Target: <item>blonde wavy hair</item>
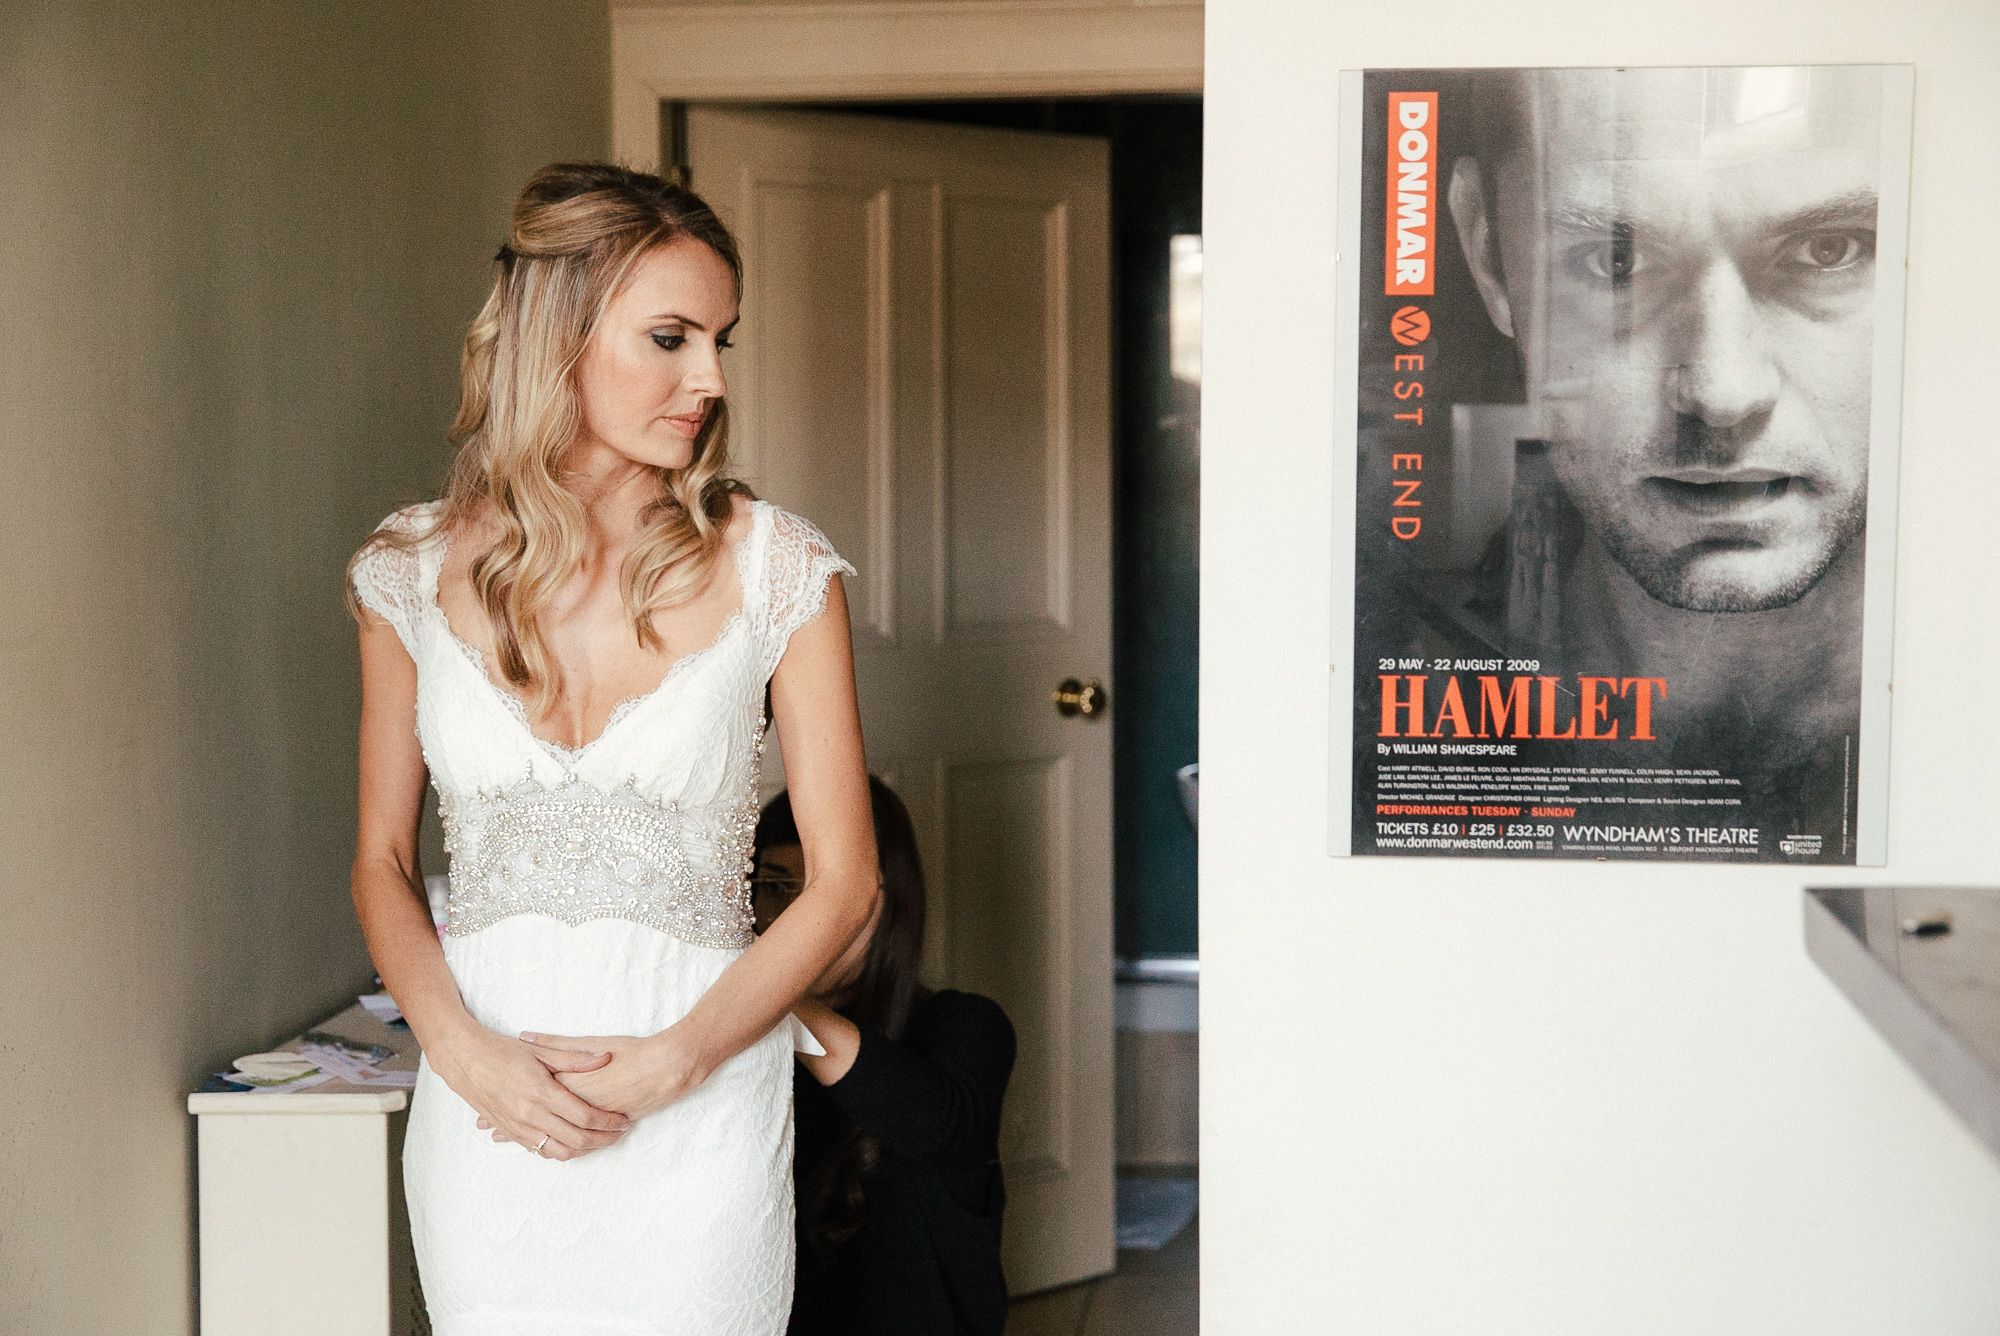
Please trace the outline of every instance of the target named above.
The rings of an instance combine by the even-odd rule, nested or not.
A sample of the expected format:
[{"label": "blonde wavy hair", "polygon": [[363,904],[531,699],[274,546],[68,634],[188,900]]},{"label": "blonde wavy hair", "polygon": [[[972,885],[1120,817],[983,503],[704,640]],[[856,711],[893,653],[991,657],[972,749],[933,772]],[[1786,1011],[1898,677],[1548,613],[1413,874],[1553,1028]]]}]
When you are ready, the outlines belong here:
[{"label": "blonde wavy hair", "polygon": [[[585,531],[583,503],[561,482],[560,462],[577,437],[583,420],[573,372],[608,303],[645,254],[684,237],[704,243],[727,263],[741,291],[741,263],[735,240],[707,204],[691,191],[653,175],[603,163],[556,163],[538,170],[516,201],[491,293],[465,336],[461,358],[459,411],[447,434],[456,451],[434,527],[421,533],[379,528],[353,560],[380,546],[410,549],[439,530],[459,533],[488,505],[501,530],[496,544],[473,561],[469,579],[493,632],[499,669],[506,682],[528,691],[538,716],[560,698],[563,676],[542,631],[541,619],[581,561]],[[622,566],[626,603],[638,642],[663,653],[651,616],[702,591],[721,555],[733,496],[750,490],[727,474],[727,403],[715,401],[684,469],[657,469],[663,494],[640,515],[641,530]],[[358,617],[350,562],[348,602]]]}]

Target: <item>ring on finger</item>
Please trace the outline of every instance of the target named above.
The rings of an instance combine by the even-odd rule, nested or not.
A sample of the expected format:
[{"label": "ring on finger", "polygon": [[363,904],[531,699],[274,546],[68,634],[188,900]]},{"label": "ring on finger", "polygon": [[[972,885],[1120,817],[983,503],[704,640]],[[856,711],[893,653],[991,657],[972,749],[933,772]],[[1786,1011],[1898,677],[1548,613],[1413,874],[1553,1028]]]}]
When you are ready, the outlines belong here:
[{"label": "ring on finger", "polygon": [[545,1133],[541,1139],[534,1148],[535,1152],[538,1156],[543,1155],[545,1147],[550,1139],[550,1135]]}]

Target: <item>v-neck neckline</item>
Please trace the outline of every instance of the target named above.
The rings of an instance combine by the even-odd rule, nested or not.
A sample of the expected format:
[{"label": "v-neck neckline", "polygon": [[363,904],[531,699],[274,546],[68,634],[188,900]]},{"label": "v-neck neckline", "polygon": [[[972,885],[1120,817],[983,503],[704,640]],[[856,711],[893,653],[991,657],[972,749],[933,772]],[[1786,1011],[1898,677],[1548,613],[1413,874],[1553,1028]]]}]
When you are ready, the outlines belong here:
[{"label": "v-neck neckline", "polygon": [[750,523],[733,548],[732,561],[740,594],[736,610],[721,624],[711,642],[672,660],[655,686],[616,702],[597,734],[576,747],[544,737],[534,731],[522,698],[492,679],[485,652],[458,634],[442,607],[437,593],[449,551],[449,536],[438,528],[435,564],[424,585],[425,609],[481,681],[518,725],[526,738],[571,773],[641,706],[664,694],[669,686],[690,667],[714,654],[745,622],[751,594],[747,557],[762,518],[760,502],[753,501]]}]

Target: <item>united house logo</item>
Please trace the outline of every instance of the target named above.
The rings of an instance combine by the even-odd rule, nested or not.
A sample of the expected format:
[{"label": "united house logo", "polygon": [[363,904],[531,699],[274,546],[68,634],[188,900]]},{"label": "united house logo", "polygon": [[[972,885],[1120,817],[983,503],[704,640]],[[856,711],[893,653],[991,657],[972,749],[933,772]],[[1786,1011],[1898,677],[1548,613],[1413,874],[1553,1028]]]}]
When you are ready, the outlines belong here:
[{"label": "united house logo", "polygon": [[1435,254],[1437,93],[1433,92],[1391,92],[1388,96],[1388,168],[1385,251],[1385,294],[1393,296],[1433,296]]}]

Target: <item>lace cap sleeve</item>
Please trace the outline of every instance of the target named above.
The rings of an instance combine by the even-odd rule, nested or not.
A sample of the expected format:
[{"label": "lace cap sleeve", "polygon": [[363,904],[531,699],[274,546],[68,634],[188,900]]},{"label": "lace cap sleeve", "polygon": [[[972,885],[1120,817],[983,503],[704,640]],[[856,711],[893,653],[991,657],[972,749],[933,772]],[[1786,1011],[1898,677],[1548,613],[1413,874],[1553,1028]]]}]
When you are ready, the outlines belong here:
[{"label": "lace cap sleeve", "polygon": [[[421,596],[418,550],[413,547],[399,547],[372,538],[350,568],[355,594],[363,607],[392,624],[407,647],[412,645]],[[410,506],[392,513],[377,526],[377,534],[387,531],[415,535],[423,533],[425,517],[422,506]]]},{"label": "lace cap sleeve", "polygon": [[771,530],[767,543],[763,584],[764,622],[764,672],[767,677],[776,667],[792,634],[815,618],[823,610],[830,579],[836,572],[854,576],[856,568],[840,556],[817,526],[797,515],[774,506],[771,510]]}]

